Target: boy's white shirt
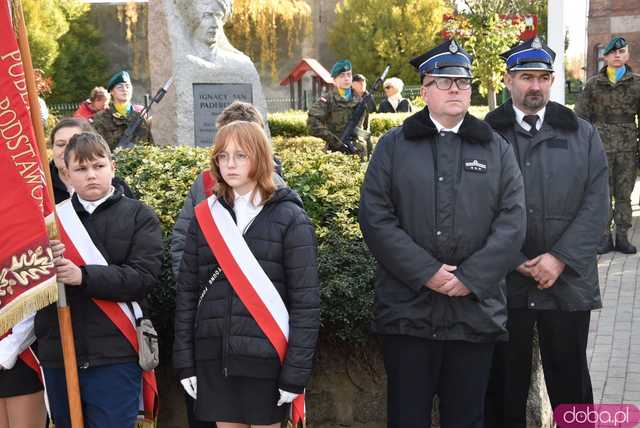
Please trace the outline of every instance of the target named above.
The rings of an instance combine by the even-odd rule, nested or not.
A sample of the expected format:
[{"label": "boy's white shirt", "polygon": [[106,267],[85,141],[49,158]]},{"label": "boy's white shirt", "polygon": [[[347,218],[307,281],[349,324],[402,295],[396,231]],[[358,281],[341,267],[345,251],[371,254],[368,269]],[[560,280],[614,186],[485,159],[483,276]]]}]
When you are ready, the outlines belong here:
[{"label": "boy's white shirt", "polygon": [[104,202],[110,197],[112,196],[115,191],[115,187],[111,186],[109,192],[103,197],[95,201],[87,201],[83,199],[78,195],[78,199],[86,211],[90,214],[94,212],[96,208]]},{"label": "boy's white shirt", "polygon": [[20,353],[27,349],[36,339],[34,328],[34,324],[35,312],[22,321],[16,324],[9,335],[0,341],[0,365],[2,369],[9,369],[13,368]]}]

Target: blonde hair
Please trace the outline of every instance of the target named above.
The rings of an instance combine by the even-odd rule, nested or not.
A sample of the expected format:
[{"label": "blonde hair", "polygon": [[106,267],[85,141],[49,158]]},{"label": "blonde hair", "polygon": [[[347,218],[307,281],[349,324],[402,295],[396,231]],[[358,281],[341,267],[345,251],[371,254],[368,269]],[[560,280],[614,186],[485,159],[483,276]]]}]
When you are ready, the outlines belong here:
[{"label": "blonde hair", "polygon": [[103,87],[98,86],[93,88],[90,93],[90,101],[95,101],[101,99],[105,99],[109,100],[110,96],[109,92]]},{"label": "blonde hair", "polygon": [[391,86],[395,88],[398,92],[399,95],[402,91],[404,87],[404,82],[400,79],[396,77],[392,77],[387,79],[383,82],[383,87],[387,86]]},{"label": "blonde hair", "polygon": [[233,207],[234,199],[234,189],[224,181],[218,164],[216,160],[218,154],[225,150],[230,142],[235,142],[247,155],[251,163],[249,178],[257,183],[256,188],[250,197],[254,198],[256,192],[260,191],[261,199],[261,204],[265,204],[272,196],[276,190],[276,186],[273,180],[274,167],[272,150],[264,131],[257,123],[245,121],[234,121],[219,129],[215,137],[211,158],[211,171],[216,181],[215,194],[226,201],[228,205]]}]

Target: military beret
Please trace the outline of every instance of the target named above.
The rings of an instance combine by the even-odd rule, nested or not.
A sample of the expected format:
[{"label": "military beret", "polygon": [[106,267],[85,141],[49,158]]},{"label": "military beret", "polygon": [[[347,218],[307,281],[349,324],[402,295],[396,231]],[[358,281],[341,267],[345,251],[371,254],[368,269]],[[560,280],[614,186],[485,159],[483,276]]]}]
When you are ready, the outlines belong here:
[{"label": "military beret", "polygon": [[533,71],[548,71],[553,72],[553,64],[556,55],[555,52],[544,43],[537,37],[537,36],[521,43],[513,47],[509,50],[500,54],[500,57],[505,60],[508,71],[530,70]]},{"label": "military beret", "polygon": [[626,40],[622,37],[618,36],[614,36],[610,41],[603,51],[603,55],[607,55],[611,52],[625,47],[627,46],[627,44]]},{"label": "military beret", "polygon": [[131,84],[131,80],[130,76],[128,72],[124,70],[122,70],[113,75],[109,81],[107,85],[107,90],[110,91],[117,85],[120,83],[127,83]]},{"label": "military beret", "polygon": [[471,67],[472,58],[455,40],[451,39],[444,42],[432,49],[419,56],[413,58],[410,62],[419,72],[421,80],[426,75],[440,76],[445,77],[463,77],[472,78]]},{"label": "military beret", "polygon": [[352,69],[352,64],[349,60],[343,59],[345,60],[340,60],[336,62],[333,66],[331,70],[331,76],[334,78],[338,76],[340,74],[347,71],[351,71]]},{"label": "military beret", "polygon": [[352,80],[354,82],[361,81],[365,81],[366,83],[366,79],[364,75],[360,74],[354,74]]}]

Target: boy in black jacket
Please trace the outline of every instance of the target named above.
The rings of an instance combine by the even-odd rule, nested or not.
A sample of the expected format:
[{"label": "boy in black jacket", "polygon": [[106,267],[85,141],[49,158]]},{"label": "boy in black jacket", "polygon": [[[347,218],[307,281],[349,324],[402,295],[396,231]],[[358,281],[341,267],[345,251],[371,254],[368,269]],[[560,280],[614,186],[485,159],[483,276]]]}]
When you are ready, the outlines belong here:
[{"label": "boy in black jacket", "polygon": [[[52,247],[58,280],[66,284],[68,298],[71,309],[85,427],[118,428],[134,426],[138,414],[142,372],[137,362],[138,356],[132,344],[112,320],[126,311],[129,304],[142,301],[146,295],[159,281],[163,248],[159,221],[151,209],[140,202],[126,197],[111,185],[115,167],[110,151],[103,138],[97,134],[85,132],[73,136],[65,150],[65,161],[75,193],[71,199],[57,206],[58,217],[68,239],[65,244],[52,240]],[[43,367],[52,414],[57,428],[69,427],[70,423],[58,323],[55,306],[51,305],[37,313],[35,323],[36,334],[39,340],[39,356]],[[97,250],[92,254],[86,251],[87,246]]]}]

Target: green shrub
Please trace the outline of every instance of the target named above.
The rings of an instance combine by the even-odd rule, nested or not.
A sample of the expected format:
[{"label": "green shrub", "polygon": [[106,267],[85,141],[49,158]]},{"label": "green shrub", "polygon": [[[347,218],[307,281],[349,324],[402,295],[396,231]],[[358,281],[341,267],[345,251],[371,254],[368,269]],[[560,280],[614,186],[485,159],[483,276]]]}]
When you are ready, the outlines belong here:
[{"label": "green shrub", "polygon": [[[366,166],[353,157],[323,151],[324,143],[314,137],[286,139],[279,137],[273,140],[275,150],[282,161],[286,181],[300,194],[306,210],[316,227],[319,252],[318,256],[322,298],[322,335],[328,338],[346,342],[359,341],[366,338],[372,315],[374,263],[362,239],[357,220],[359,194]],[[148,296],[148,312],[160,334],[163,359],[170,358],[174,327],[173,322],[175,303],[175,282],[171,272],[168,249],[171,232],[176,218],[191,184],[202,170],[208,167],[210,150],[201,148],[145,146],[115,152],[118,174],[125,179],[140,196],[141,200],[153,208],[161,221],[166,247],[162,273],[162,284]]]},{"label": "green shrub", "polygon": [[[310,135],[306,125],[307,117],[307,113],[302,111],[290,111],[283,113],[278,113],[270,114],[268,120],[272,137],[301,137]],[[400,126],[404,120],[409,114],[399,113],[374,113],[369,116],[370,129],[373,136],[379,137],[395,126]]]},{"label": "green shrub", "polygon": [[394,127],[401,126],[406,118],[414,113],[378,113],[370,115],[370,130],[373,136],[381,136]]},{"label": "green shrub", "polygon": [[162,359],[167,362],[171,357],[174,327],[175,291],[175,281],[172,274],[169,250],[171,232],[176,218],[191,184],[202,170],[208,167],[209,157],[209,150],[203,148],[138,146],[129,150],[120,150],[115,153],[117,165],[117,174],[125,179],[144,203],[154,209],[161,222],[165,247],[160,287],[153,290],[147,298],[145,312],[151,317],[160,336]]},{"label": "green shrub", "polygon": [[306,124],[307,114],[302,111],[290,111],[283,113],[275,113],[269,114],[268,119],[269,126],[272,137],[278,136],[285,137],[296,137],[309,135]]}]

